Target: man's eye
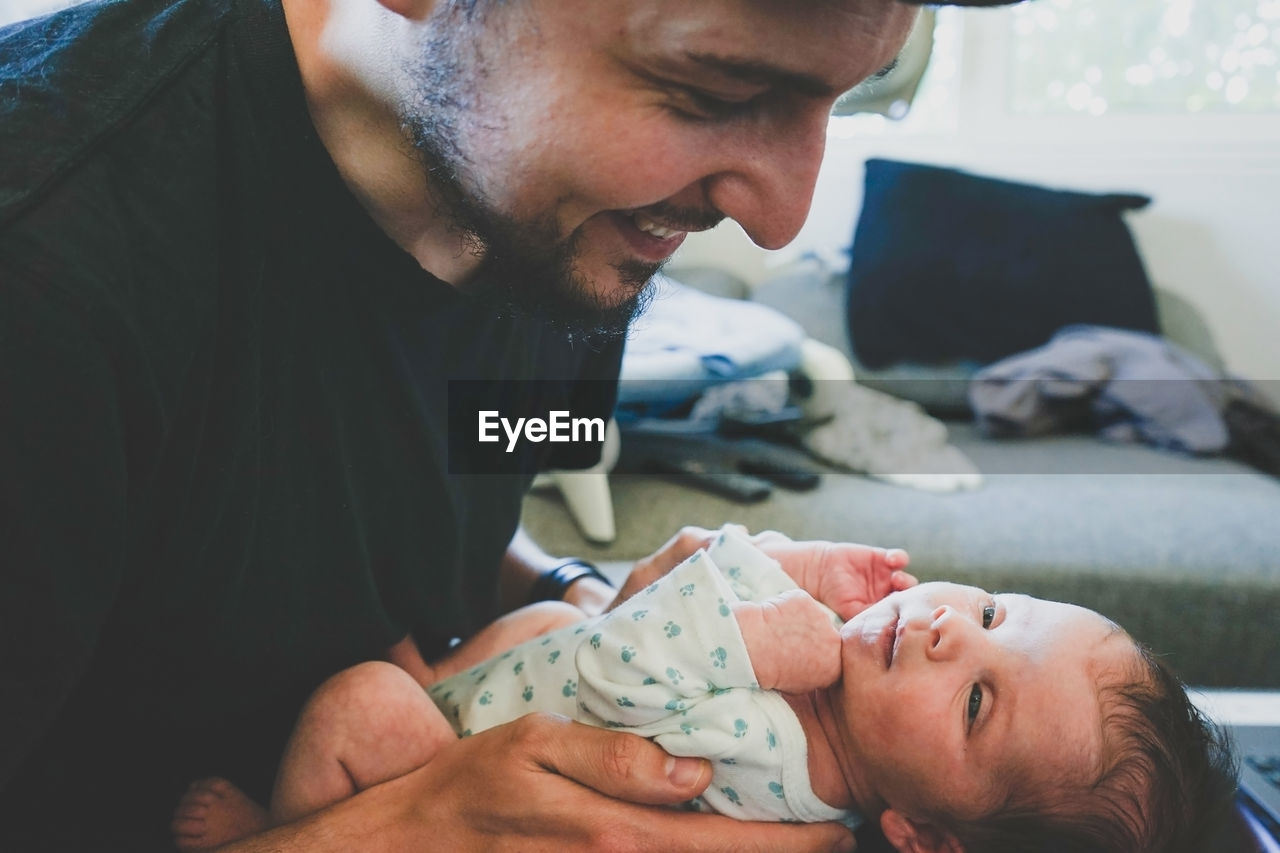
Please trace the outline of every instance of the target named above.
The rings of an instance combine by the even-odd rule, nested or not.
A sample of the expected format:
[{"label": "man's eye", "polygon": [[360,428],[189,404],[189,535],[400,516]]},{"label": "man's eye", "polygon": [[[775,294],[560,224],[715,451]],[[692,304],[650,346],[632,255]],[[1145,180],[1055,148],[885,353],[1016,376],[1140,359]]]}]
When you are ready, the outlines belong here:
[{"label": "man's eye", "polygon": [[736,100],[728,100],[697,89],[687,88],[681,88],[681,94],[688,108],[686,112],[701,118],[716,119],[725,119],[732,118],[749,110],[754,99]]},{"label": "man's eye", "polygon": [[967,718],[968,726],[971,728],[977,717],[982,705],[982,690],[980,685],[975,683],[971,688],[967,705]]},{"label": "man's eye", "polygon": [[996,607],[993,605],[989,605],[982,608],[982,628],[988,628],[992,625],[996,611]]}]

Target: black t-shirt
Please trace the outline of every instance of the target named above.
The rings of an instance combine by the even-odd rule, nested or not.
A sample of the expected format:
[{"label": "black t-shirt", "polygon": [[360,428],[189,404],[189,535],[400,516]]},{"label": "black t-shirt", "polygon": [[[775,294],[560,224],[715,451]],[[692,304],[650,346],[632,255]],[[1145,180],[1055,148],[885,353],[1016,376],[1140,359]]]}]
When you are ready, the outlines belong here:
[{"label": "black t-shirt", "polygon": [[314,134],[279,5],[255,0],[136,0],[88,5],[0,32],[0,850],[166,848],[170,812],[185,784],[198,775],[223,774],[263,798],[300,704],[321,679],[379,653],[410,630],[428,654],[494,616],[496,567],[515,528],[529,472],[467,476],[449,472],[446,406],[449,380],[540,380],[583,414],[608,417],[621,347],[593,350],[530,319],[501,316],[427,274],[377,228],[346,188]]}]

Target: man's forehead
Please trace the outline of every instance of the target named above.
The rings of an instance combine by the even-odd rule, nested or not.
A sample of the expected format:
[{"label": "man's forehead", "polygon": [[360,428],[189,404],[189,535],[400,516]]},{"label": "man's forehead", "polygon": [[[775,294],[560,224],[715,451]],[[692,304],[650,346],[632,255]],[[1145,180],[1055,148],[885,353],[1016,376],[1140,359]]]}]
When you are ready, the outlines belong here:
[{"label": "man's forehead", "polygon": [[696,3],[630,0],[623,22],[624,32],[635,47],[652,53],[717,60],[722,70],[733,68],[762,77],[768,74],[798,90],[836,94],[889,65],[900,49],[918,13],[915,8],[893,0],[852,0],[824,2],[777,3],[766,0],[700,0]]}]

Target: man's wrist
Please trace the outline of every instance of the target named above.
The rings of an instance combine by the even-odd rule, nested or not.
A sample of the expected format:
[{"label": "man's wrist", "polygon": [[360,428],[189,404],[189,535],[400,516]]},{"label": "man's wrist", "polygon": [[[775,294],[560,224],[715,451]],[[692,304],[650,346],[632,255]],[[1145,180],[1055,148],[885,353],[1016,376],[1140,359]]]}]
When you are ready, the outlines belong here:
[{"label": "man's wrist", "polygon": [[537,577],[530,591],[529,602],[564,600],[566,593],[573,584],[585,578],[592,578],[599,582],[612,587],[611,583],[591,562],[578,558],[567,558],[556,563],[547,571]]}]

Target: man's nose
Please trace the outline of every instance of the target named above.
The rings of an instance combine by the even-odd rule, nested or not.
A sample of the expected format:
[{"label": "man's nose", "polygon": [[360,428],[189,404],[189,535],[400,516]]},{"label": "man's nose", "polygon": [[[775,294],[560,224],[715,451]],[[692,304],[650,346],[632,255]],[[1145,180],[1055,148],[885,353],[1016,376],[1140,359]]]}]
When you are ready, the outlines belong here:
[{"label": "man's nose", "polygon": [[705,181],[707,198],[714,207],[736,221],[756,244],[766,249],[781,248],[794,239],[807,219],[825,147],[828,112],[819,108],[807,108],[784,123],[770,123],[745,139],[735,141],[724,153],[724,165]]}]

